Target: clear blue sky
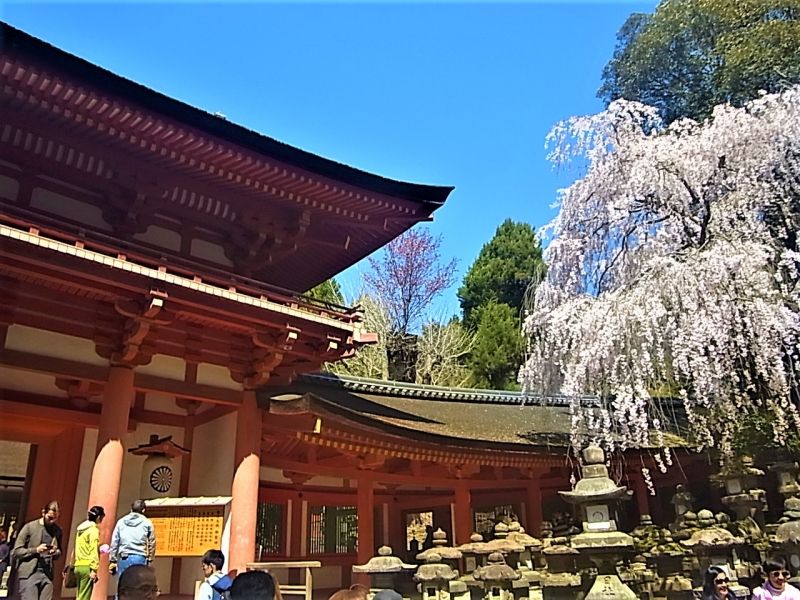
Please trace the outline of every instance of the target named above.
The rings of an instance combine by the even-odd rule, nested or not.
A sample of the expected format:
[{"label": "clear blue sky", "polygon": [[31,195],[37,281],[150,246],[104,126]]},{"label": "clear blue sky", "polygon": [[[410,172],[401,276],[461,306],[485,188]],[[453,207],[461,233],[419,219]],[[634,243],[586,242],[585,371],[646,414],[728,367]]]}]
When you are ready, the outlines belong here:
[{"label": "clear blue sky", "polygon": [[[458,312],[456,292],[464,273],[505,218],[532,223],[537,229],[552,218],[556,192],[576,174],[557,174],[545,160],[544,137],[555,122],[571,115],[596,112],[603,108],[595,95],[603,67],[612,54],[617,30],[631,12],[652,12],[656,2],[378,3],[148,3],[124,4],[87,2],[79,3],[0,0],[0,19],[76,55],[168,95],[295,146],[383,176],[408,181],[456,186],[445,207],[436,213],[432,231],[443,236],[443,255],[460,259],[457,281],[437,309],[446,313]],[[355,292],[364,262],[338,277],[347,293]]]}]

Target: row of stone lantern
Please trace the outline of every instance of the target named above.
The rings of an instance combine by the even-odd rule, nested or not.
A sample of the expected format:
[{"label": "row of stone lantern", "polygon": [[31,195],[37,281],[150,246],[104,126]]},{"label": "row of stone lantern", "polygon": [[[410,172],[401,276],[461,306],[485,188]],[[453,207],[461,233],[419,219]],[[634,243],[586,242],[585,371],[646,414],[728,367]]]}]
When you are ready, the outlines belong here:
[{"label": "row of stone lantern", "polygon": [[353,566],[353,572],[371,574],[373,590],[395,589],[407,597],[425,600],[568,600],[644,599],[691,600],[702,583],[702,573],[710,565],[726,565],[737,598],[748,598],[750,588],[756,585],[756,566],[772,551],[788,556],[795,576],[800,569],[800,485],[797,481],[797,464],[788,463],[770,468],[778,475],[780,493],[784,495],[784,513],[777,524],[763,525],[767,496],[757,483],[764,472],[757,470],[749,459],[743,459],[738,470],[723,471],[716,481],[726,489],[723,503],[736,517],[707,510],[692,511],[692,496],[679,486],[673,499],[677,517],[669,528],[657,527],[646,514],[631,535],[618,530],[614,517],[616,503],[628,498],[629,492],[609,477],[603,451],[597,446],[584,450],[583,476],[571,491],[560,492],[564,500],[576,506],[581,522],[580,530],[570,527],[572,535],[553,536],[551,528],[543,527],[546,537],[542,541],[527,534],[518,522],[496,524],[493,540],[486,542],[476,533],[468,544],[448,547],[445,533],[438,529],[433,535],[433,547],[417,555],[420,566],[403,563],[385,546],[365,565]]}]

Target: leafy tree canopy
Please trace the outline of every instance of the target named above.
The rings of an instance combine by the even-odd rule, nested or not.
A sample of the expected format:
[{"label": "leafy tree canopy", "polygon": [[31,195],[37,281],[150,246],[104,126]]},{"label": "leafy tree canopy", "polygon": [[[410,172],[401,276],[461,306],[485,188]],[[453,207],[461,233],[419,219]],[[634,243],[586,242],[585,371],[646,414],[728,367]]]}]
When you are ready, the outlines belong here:
[{"label": "leafy tree canopy", "polygon": [[709,116],[714,105],[729,102],[737,106],[757,97],[761,91],[776,92],[800,81],[800,0],[662,0],[652,15],[637,13],[631,15],[619,31],[616,50],[603,72],[603,84],[597,95],[608,103],[621,98],[640,102],[656,107],[666,124],[683,117],[701,120]]},{"label": "leafy tree canopy", "polygon": [[343,305],[344,303],[344,298],[339,284],[336,280],[332,278],[316,286],[307,292],[306,295],[312,298],[334,304]]},{"label": "leafy tree canopy", "polygon": [[473,315],[476,309],[491,302],[506,304],[513,309],[514,314],[519,315],[526,289],[533,278],[537,277],[543,270],[542,252],[539,241],[532,226],[507,219],[498,228],[493,238],[483,246],[477,258],[467,273],[458,294],[466,326],[477,328],[480,320]]},{"label": "leafy tree canopy", "polygon": [[522,340],[518,312],[507,304],[492,301],[474,310],[474,317],[479,323],[470,356],[470,367],[472,371],[475,386],[482,388],[499,389],[512,389],[516,387],[516,378],[522,359]]}]

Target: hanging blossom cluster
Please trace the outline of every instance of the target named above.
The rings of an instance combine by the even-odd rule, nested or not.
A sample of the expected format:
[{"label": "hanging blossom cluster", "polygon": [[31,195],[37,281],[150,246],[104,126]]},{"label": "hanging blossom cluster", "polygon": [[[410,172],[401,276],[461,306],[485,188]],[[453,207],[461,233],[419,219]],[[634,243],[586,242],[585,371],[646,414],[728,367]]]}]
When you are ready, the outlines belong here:
[{"label": "hanging blossom cluster", "polygon": [[620,100],[598,115],[571,119],[556,126],[548,138],[552,159],[559,164],[577,157],[586,168],[586,174],[560,193],[558,217],[546,229],[551,241],[546,249],[547,279],[539,285],[523,327],[529,353],[519,375],[524,388],[529,395],[560,393],[571,399],[573,442],[579,448],[592,440],[610,449],[639,446],[662,447],[656,465],[663,470],[672,462],[665,439],[668,426],[675,418],[669,403],[659,401],[658,397],[680,398],[697,447],[714,446],[730,455],[732,439],[743,416],[756,411],[770,411],[777,440],[800,425],[797,403],[800,320],[800,86],[776,94],[763,96],[740,109],[722,104],[705,123],[684,120],[662,127],[655,108]]}]

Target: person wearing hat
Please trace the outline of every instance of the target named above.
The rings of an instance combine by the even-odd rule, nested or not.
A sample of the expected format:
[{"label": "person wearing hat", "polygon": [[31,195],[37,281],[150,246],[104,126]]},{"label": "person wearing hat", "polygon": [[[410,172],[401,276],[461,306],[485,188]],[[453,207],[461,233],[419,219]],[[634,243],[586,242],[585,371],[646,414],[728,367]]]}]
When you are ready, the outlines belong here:
[{"label": "person wearing hat", "polygon": [[92,506],[88,511],[87,519],[78,525],[74,554],[74,568],[77,585],[77,600],[90,600],[94,584],[97,580],[100,560],[99,543],[99,526],[105,516],[105,512],[102,506]]}]

